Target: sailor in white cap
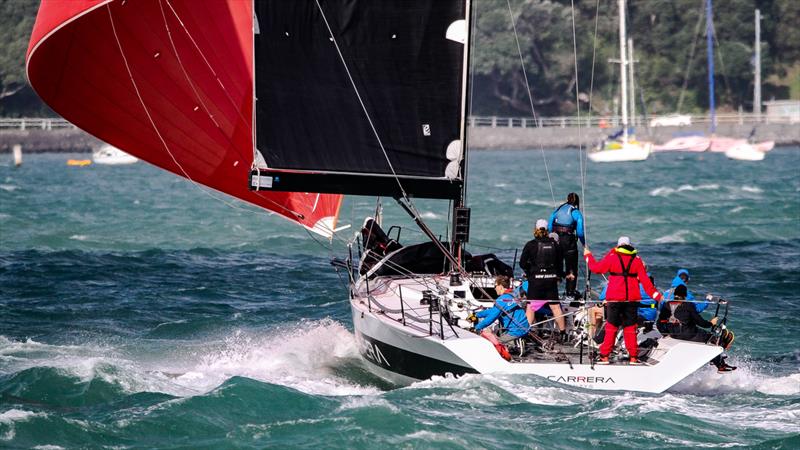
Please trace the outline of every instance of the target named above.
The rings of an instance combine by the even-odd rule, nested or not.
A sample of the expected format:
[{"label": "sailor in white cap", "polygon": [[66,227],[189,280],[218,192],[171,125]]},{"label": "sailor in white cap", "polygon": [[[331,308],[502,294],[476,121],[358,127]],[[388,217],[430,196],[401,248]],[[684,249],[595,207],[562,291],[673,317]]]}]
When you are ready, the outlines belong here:
[{"label": "sailor in white cap", "polygon": [[[528,299],[535,300],[546,300],[552,312],[557,326],[563,337],[565,333],[565,322],[559,299],[558,286],[559,280],[564,277],[563,260],[560,247],[556,241],[547,234],[548,221],[540,219],[536,221],[534,232],[534,239],[526,243],[520,258],[520,266],[526,273],[528,286],[526,290]],[[541,302],[529,302],[526,312],[529,323],[533,323],[536,307],[543,307]]]}]

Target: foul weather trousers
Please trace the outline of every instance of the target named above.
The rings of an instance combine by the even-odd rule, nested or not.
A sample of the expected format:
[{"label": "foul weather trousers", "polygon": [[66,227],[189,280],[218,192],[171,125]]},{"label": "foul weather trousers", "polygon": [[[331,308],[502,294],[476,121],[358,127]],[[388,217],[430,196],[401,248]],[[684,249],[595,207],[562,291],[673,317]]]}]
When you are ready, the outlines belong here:
[{"label": "foul weather trousers", "polygon": [[619,302],[607,302],[605,311],[606,321],[604,340],[599,350],[602,356],[608,356],[614,346],[618,329],[623,327],[623,334],[625,345],[631,357],[638,357],[637,328],[637,321],[639,302],[631,302],[621,301]]},{"label": "foul weather trousers", "polygon": [[559,244],[564,261],[565,275],[573,274],[575,278],[571,280],[567,279],[565,283],[565,289],[567,294],[570,294],[576,291],[578,272],[578,253],[577,238],[574,233],[559,233]]}]

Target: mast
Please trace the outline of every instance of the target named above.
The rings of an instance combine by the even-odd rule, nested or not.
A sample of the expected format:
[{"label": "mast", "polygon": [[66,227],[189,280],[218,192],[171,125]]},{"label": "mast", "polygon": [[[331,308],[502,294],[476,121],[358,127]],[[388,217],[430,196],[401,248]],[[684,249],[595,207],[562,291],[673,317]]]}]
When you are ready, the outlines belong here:
[{"label": "mast", "polygon": [[472,21],[471,0],[465,0],[465,29],[462,86],[461,130],[460,134],[461,146],[461,172],[463,181],[460,194],[456,200],[452,202],[451,216],[453,220],[452,229],[451,252],[457,259],[457,267],[450,266],[451,271],[456,270],[462,265],[462,246],[469,240],[470,216],[470,210],[466,206],[467,173],[468,165],[467,155],[468,145],[468,127],[470,80],[470,56]]},{"label": "mast", "polygon": [[618,0],[620,32],[620,70],[621,78],[621,106],[622,110],[623,144],[627,144],[628,140],[628,110],[627,87],[627,69],[626,46],[625,6],[625,0]]},{"label": "mast", "polygon": [[756,8],[755,13],[755,56],[754,69],[755,73],[754,86],[754,90],[753,111],[756,117],[756,121],[760,123],[761,117],[761,60],[760,49],[761,45],[760,38],[760,23],[761,19],[760,10]]},{"label": "mast", "polygon": [[633,42],[631,38],[628,38],[627,41],[629,56],[630,57],[629,62],[630,96],[630,111],[631,121],[634,126],[636,126],[636,105],[635,88],[634,67],[635,59],[634,57]]},{"label": "mast", "polygon": [[710,125],[710,134],[713,135],[716,130],[715,97],[714,72],[713,29],[712,6],[712,0],[706,0],[706,23],[707,45],[707,57],[708,73],[709,95]]}]

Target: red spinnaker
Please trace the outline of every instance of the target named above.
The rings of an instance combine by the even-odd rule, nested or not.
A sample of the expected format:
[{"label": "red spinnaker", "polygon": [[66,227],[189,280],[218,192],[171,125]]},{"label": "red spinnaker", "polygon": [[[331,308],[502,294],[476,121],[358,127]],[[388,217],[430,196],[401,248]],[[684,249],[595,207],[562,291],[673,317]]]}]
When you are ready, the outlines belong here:
[{"label": "red spinnaker", "polygon": [[256,192],[248,190],[248,178],[253,157],[253,14],[251,2],[240,0],[42,0],[27,52],[27,72],[30,83],[42,99],[60,115],[87,132],[152,164],[255,205],[270,210],[328,237],[335,227],[342,196],[310,193]]}]

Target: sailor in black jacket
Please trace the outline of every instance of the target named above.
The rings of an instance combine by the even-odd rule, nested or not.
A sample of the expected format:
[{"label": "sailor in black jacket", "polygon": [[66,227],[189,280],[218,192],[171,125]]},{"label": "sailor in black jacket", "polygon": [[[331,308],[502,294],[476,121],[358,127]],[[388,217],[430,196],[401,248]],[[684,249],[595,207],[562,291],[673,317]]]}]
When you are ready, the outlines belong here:
[{"label": "sailor in black jacket", "polygon": [[[535,300],[552,300],[548,304],[553,314],[557,326],[560,332],[564,333],[566,327],[559,301],[558,284],[560,279],[564,277],[563,260],[561,250],[557,242],[552,238],[548,236],[547,222],[541,219],[536,224],[534,231],[534,238],[525,245],[520,258],[520,267],[525,271],[528,281],[528,286],[527,298]],[[534,323],[534,309],[528,308],[525,313],[530,323]]]}]

